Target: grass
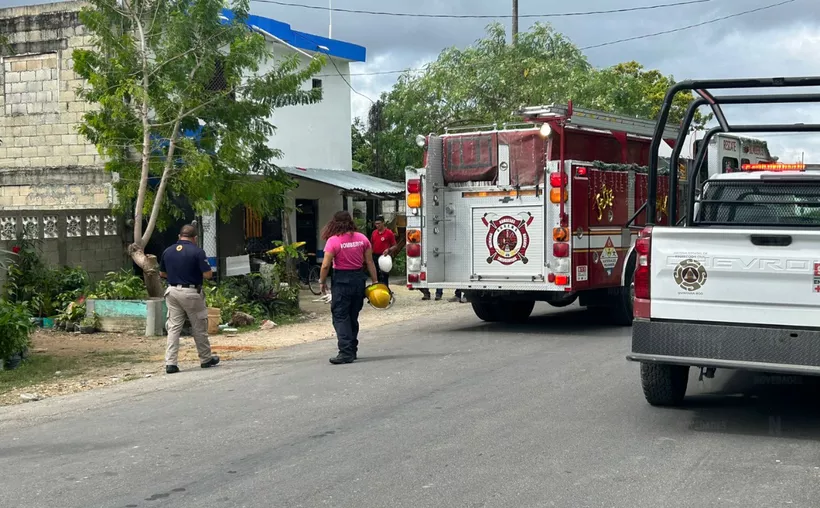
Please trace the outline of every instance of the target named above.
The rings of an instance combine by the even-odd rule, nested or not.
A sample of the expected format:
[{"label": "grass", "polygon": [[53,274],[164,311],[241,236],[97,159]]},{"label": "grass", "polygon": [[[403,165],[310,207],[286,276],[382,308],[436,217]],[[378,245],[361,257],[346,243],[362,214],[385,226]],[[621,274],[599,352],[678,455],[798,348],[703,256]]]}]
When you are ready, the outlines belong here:
[{"label": "grass", "polygon": [[60,372],[60,378],[67,378],[100,369],[127,363],[140,363],[148,360],[147,355],[140,353],[128,351],[111,351],[107,352],[95,352],[80,356],[60,356],[40,354],[32,355],[20,364],[17,369],[0,371],[0,394],[13,390],[50,381],[54,381],[56,372]]}]

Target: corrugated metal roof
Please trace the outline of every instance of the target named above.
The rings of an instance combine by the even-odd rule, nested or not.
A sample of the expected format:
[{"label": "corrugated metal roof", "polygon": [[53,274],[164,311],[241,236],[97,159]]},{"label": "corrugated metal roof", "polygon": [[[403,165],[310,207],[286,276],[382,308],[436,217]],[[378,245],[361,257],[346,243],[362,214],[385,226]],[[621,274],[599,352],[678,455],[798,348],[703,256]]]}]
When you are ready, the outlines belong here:
[{"label": "corrugated metal roof", "polygon": [[311,180],[350,191],[360,191],[374,194],[389,195],[404,194],[405,189],[403,184],[351,171],[307,168],[286,167],[281,168],[292,176]]}]

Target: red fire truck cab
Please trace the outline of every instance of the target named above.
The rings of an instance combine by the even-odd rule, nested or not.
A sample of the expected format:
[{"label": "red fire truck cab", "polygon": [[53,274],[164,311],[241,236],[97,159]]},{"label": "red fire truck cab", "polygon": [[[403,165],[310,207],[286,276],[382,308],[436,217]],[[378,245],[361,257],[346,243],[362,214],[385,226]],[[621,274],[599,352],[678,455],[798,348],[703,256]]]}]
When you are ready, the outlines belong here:
[{"label": "red fire truck cab", "polygon": [[[478,317],[486,321],[521,321],[529,317],[537,300],[560,308],[578,300],[582,306],[601,308],[619,324],[630,325],[633,316],[631,290],[635,261],[632,249],[645,218],[641,210],[646,200],[646,168],[654,122],[576,108],[571,105],[528,107],[520,112],[525,124],[417,137],[417,142],[425,148],[425,167],[406,171],[407,281],[409,288],[462,289]],[[668,195],[668,177],[659,182],[657,209],[664,224]],[[670,145],[678,136],[677,130],[670,127],[664,137]]]}]

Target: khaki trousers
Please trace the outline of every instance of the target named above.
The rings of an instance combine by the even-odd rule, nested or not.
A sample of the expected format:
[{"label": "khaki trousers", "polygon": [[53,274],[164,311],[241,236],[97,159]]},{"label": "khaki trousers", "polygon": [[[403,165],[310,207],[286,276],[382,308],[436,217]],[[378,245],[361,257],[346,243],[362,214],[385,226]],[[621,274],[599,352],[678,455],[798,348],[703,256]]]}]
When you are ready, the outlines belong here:
[{"label": "khaki trousers", "polygon": [[166,365],[177,365],[179,348],[179,340],[186,316],[190,322],[200,362],[204,363],[210,360],[212,356],[211,349],[207,333],[208,317],[204,294],[192,288],[180,288],[172,286],[166,289],[165,296],[168,312],[166,327],[168,333],[167,338],[167,348],[165,361]]}]

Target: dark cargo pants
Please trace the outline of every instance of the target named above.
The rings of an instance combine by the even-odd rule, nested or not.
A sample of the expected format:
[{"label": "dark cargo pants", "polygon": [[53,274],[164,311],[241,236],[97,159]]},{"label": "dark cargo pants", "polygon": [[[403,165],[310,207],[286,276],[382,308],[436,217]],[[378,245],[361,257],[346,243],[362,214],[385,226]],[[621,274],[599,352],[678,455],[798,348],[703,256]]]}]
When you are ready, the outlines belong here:
[{"label": "dark cargo pants", "polygon": [[339,352],[343,357],[352,358],[357,352],[359,327],[358,318],[364,304],[366,275],[360,270],[334,270],[331,289],[331,309],[333,325],[336,332]]}]

